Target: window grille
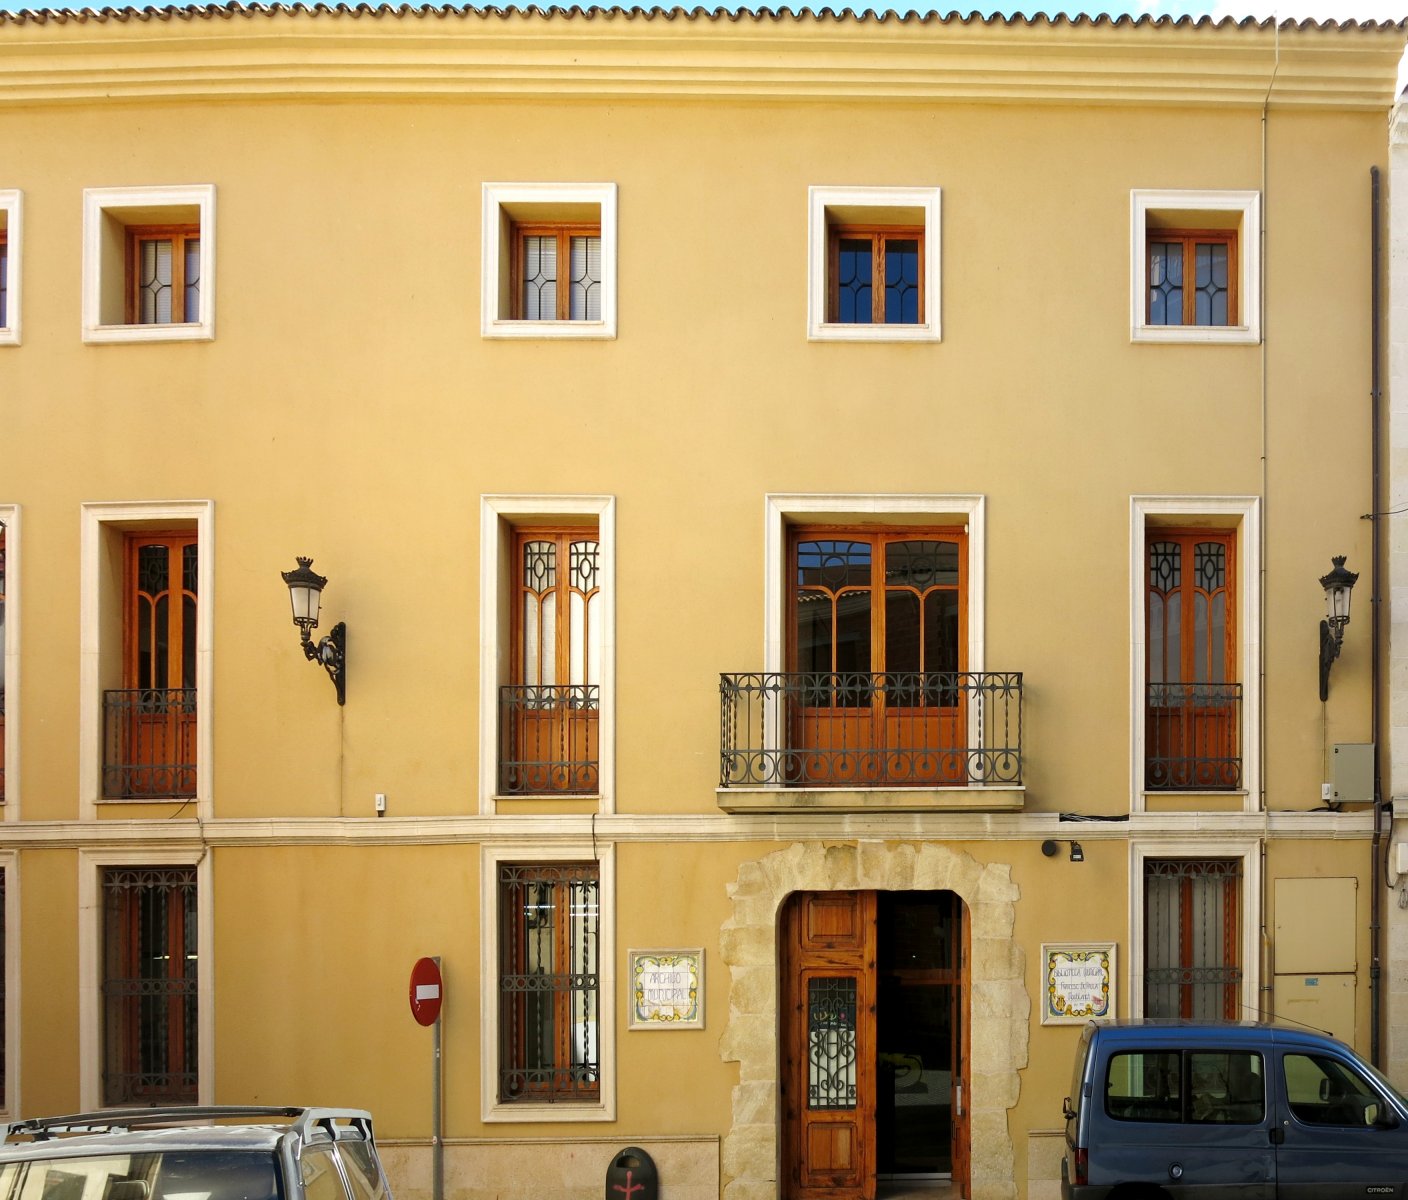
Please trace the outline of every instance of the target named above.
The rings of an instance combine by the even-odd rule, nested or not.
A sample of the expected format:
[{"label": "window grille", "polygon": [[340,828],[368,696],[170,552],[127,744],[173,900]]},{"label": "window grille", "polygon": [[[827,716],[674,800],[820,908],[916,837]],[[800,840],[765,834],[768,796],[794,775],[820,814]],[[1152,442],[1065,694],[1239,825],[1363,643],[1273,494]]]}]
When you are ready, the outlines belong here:
[{"label": "window grille", "polygon": [[104,1055],[103,1103],[107,1105],[175,1103],[194,1103],[197,1098],[198,1029],[197,1014],[197,923],[195,867],[132,867],[104,868],[101,879],[104,926],[104,971],[102,987]]},{"label": "window grille", "polygon": [[1242,868],[1241,860],[1151,859],[1145,861],[1145,979],[1144,1014],[1149,1017],[1178,1017],[1202,1020],[1235,1019],[1241,1016],[1240,903]]},{"label": "window grille", "polygon": [[599,985],[600,902],[598,869],[596,863],[553,863],[545,864],[504,864],[499,867],[500,941],[500,1044],[499,1091],[501,1102],[548,1102],[596,1100],[600,1090]]}]

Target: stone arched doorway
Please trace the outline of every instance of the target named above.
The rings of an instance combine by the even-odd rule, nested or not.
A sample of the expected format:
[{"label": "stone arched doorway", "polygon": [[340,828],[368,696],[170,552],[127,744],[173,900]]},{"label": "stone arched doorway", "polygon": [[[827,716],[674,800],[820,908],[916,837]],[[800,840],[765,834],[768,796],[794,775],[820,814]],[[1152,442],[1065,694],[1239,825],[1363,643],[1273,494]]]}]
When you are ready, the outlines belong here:
[{"label": "stone arched doorway", "polygon": [[961,897],[970,914],[972,943],[971,1118],[971,1194],[974,1200],[1009,1200],[1014,1194],[1014,1148],[1007,1124],[1007,1111],[1018,1102],[1019,1070],[1027,1064],[1030,1004],[1024,976],[1025,956],[1013,937],[1018,890],[1006,864],[983,864],[943,843],[794,844],[741,867],[730,892],[733,911],[721,930],[721,953],[731,972],[729,1011],[721,1043],[722,1059],[740,1063],[740,1081],[733,1094],[731,1126],[723,1142],[724,1200],[762,1200],[779,1195],[779,1147],[777,917],[787,895],[800,891],[951,891]]}]

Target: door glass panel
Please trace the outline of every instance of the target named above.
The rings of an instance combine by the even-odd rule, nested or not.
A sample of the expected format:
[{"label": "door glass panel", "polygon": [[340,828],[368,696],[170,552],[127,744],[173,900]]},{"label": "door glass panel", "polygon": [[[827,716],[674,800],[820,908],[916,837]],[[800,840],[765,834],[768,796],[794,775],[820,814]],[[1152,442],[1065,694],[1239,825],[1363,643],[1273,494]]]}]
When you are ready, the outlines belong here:
[{"label": "door glass panel", "polygon": [[1312,1125],[1363,1127],[1372,1123],[1383,1104],[1367,1080],[1345,1063],[1325,1055],[1286,1054],[1283,1059],[1288,1101],[1293,1115],[1301,1122]]},{"label": "door glass panel", "polygon": [[838,978],[812,978],[808,985],[808,1109],[854,1109],[857,1103],[856,1025],[857,1005],[857,982],[853,977]]}]

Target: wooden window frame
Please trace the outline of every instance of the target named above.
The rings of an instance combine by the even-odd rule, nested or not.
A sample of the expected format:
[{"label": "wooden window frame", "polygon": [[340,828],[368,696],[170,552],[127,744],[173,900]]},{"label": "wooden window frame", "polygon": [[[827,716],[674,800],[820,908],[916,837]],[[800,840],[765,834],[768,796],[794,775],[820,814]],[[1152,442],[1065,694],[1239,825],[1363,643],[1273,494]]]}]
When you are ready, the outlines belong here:
[{"label": "wooden window frame", "polygon": [[[184,550],[190,546],[200,547],[197,532],[192,530],[130,532],[124,539],[123,647],[123,686],[127,688],[148,687],[155,689],[182,688],[190,686],[179,677],[185,642],[184,631],[186,617],[183,602],[185,595],[184,570]],[[168,603],[168,679],[164,681],[153,680],[144,685],[139,680],[139,651],[137,598],[140,580],[139,555],[141,546],[164,544],[172,554],[167,590],[173,600]],[[192,673],[196,665],[191,662]],[[199,603],[197,592],[195,603]]]},{"label": "wooden window frame", "polygon": [[[202,238],[199,224],[180,223],[174,224],[126,226],[126,249],[125,321],[130,325],[175,325],[192,324],[199,321],[199,314],[186,313],[186,242]],[[141,249],[145,243],[166,240],[172,241],[171,321],[141,321]]]},{"label": "wooden window frame", "polygon": [[[829,223],[827,233],[827,323],[839,324],[839,259],[840,242],[844,239],[855,240],[867,239],[871,240],[872,292],[871,318],[870,322],[851,322],[847,324],[912,327],[921,326],[926,322],[927,298],[925,294],[925,229],[923,225],[903,226],[867,224]],[[917,318],[914,322],[886,322],[885,317],[885,261],[886,243],[891,240],[911,240],[917,242],[918,258],[917,287],[919,292]]]},{"label": "wooden window frame", "polygon": [[[523,650],[524,628],[523,597],[529,590],[523,579],[523,551],[526,544],[539,541],[555,542],[557,554],[557,579],[554,585],[556,633],[554,638],[555,680],[558,685],[568,684],[571,671],[571,639],[560,634],[570,633],[570,598],[574,590],[570,572],[572,541],[593,541],[600,555],[601,538],[597,527],[593,525],[520,526],[512,531],[512,562],[510,618],[510,683],[521,684],[527,682],[523,677]],[[587,598],[601,593],[602,587],[598,569],[597,584],[590,592],[582,594]],[[583,662],[589,662],[588,647],[583,647]],[[588,623],[587,632],[589,644],[593,631]]]},{"label": "wooden window frame", "polygon": [[1180,672],[1184,683],[1203,682],[1194,678],[1196,642],[1191,635],[1195,628],[1194,597],[1197,590],[1191,565],[1194,545],[1199,541],[1220,543],[1226,548],[1226,568],[1223,659],[1223,683],[1244,682],[1239,679],[1237,569],[1238,531],[1224,528],[1147,526],[1145,532],[1143,587],[1146,639],[1146,680],[1150,677],[1152,664],[1147,660],[1153,649],[1153,638],[1149,635],[1150,609],[1153,589],[1150,574],[1150,547],[1157,542],[1170,541],[1180,544],[1180,557],[1184,559],[1179,596],[1182,643],[1180,647]]},{"label": "wooden window frame", "polygon": [[[951,541],[959,545],[959,581],[952,589],[958,594],[958,672],[968,672],[968,627],[970,579],[969,562],[969,535],[962,526],[912,526],[794,525],[788,527],[787,567],[785,671],[799,671],[797,660],[797,549],[800,543],[812,540],[867,540],[872,548],[872,561],[878,571],[876,550],[891,543],[928,540]],[[870,672],[883,673],[889,669],[885,662],[885,579],[873,577],[868,589],[872,597],[870,617],[871,655]]]},{"label": "wooden window frame", "polygon": [[[1145,953],[1142,1008],[1146,1018],[1148,1010],[1148,962],[1150,906],[1148,900],[1150,878],[1149,863],[1156,861],[1208,864],[1238,862],[1237,873],[1211,877],[1220,879],[1223,892],[1223,910],[1226,920],[1219,932],[1224,968],[1237,971],[1238,979],[1222,982],[1222,1020],[1237,1020],[1241,1017],[1242,994],[1246,971],[1242,956],[1242,893],[1244,878],[1238,859],[1213,856],[1188,857],[1178,856],[1165,859],[1147,858],[1141,874],[1144,893]],[[1194,931],[1193,891],[1196,875],[1185,874],[1178,877],[1178,912],[1179,920],[1178,969],[1191,973],[1201,966],[1193,960]],[[1192,982],[1179,984],[1179,1019],[1194,1019]]]},{"label": "wooden window frame", "polygon": [[[1152,307],[1153,247],[1155,243],[1176,243],[1181,245],[1182,263],[1182,320],[1172,327],[1211,328],[1235,328],[1239,322],[1239,235],[1237,229],[1210,229],[1162,228],[1150,225],[1145,230],[1145,256],[1146,276],[1145,321],[1151,322]],[[1227,322],[1199,324],[1196,320],[1196,286],[1189,282],[1196,280],[1196,248],[1198,244],[1225,245],[1228,250]]]},{"label": "wooden window frame", "polygon": [[[558,272],[555,298],[556,316],[552,319],[562,322],[571,321],[570,312],[571,293],[570,254],[571,238],[576,237],[601,237],[601,222],[513,222],[511,229],[510,297],[510,320],[525,320],[523,291],[524,279],[525,239],[529,237],[556,237]],[[584,317],[577,319],[579,323],[588,320]]]},{"label": "wooden window frame", "polygon": [[[595,1104],[601,1102],[603,1049],[600,1030],[603,1022],[613,1018],[602,1010],[602,925],[604,920],[601,873],[597,861],[555,861],[500,864],[500,868],[521,869],[545,868],[570,873],[546,883],[527,883],[526,887],[549,886],[551,898],[554,975],[573,976],[570,954],[572,943],[571,889],[581,882],[595,885],[597,908],[591,953],[598,984],[592,988],[555,989],[545,993],[550,999],[554,1047],[570,1046],[574,996],[580,991],[593,995],[597,1032],[595,1077],[561,1094],[549,1084],[527,1084],[520,1092],[510,1093],[505,1086],[505,1075],[526,1068],[521,1061],[512,1061],[506,1031],[512,1024],[527,1032],[527,993],[504,991],[504,976],[526,971],[528,930],[520,907],[512,905],[512,885],[500,879],[496,881],[501,922],[499,1008],[500,1051],[499,1060],[498,1103],[508,1105],[539,1102]],[[506,1015],[512,1006],[517,1019],[511,1022]]]},{"label": "wooden window frame", "polygon": [[0,330],[10,329],[10,314],[9,310],[11,297],[10,272],[11,261],[9,251],[8,228],[0,228],[0,301]]}]

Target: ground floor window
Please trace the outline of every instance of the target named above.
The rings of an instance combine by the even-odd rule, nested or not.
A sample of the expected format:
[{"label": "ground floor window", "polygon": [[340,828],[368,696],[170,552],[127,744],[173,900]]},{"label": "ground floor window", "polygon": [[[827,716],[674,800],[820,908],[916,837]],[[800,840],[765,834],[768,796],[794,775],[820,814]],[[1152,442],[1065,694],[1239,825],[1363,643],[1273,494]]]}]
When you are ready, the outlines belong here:
[{"label": "ground floor window", "polygon": [[499,1098],[501,1102],[597,1101],[600,1095],[601,1063],[599,1024],[599,957],[601,914],[598,864],[555,862],[551,863],[501,863],[498,868],[500,928],[500,1029]]},{"label": "ground floor window", "polygon": [[1144,861],[1145,925],[1144,1016],[1210,1020],[1239,1018],[1243,972],[1239,954],[1242,863],[1240,859],[1149,858]]},{"label": "ground floor window", "polygon": [[106,1105],[175,1103],[194,1103],[197,1099],[198,1028],[197,1013],[197,909],[196,868],[189,866],[117,866],[101,870],[103,922],[103,965],[102,988],[103,1052],[102,1102]]}]

